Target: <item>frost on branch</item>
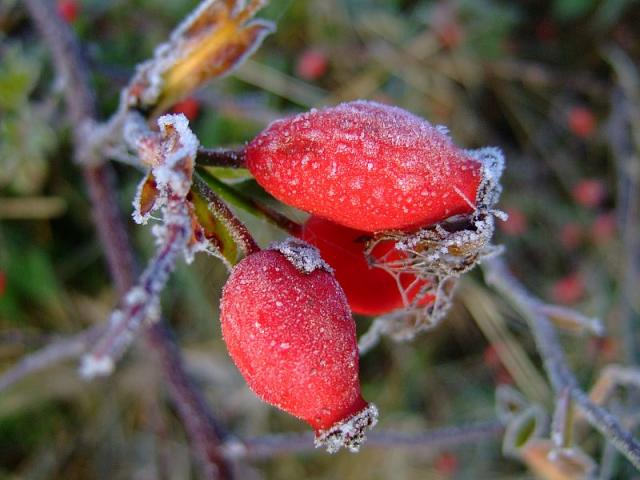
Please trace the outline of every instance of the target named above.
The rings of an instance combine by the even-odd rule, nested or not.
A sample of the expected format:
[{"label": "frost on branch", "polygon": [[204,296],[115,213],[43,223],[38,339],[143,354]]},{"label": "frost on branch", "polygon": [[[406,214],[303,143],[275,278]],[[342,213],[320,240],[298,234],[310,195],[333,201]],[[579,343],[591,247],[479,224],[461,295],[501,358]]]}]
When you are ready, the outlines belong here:
[{"label": "frost on branch", "polygon": [[142,163],[151,166],[150,171],[139,188],[134,203],[134,219],[139,223],[146,223],[153,211],[160,210],[160,221],[152,229],[158,249],[137,282],[124,297],[119,308],[111,314],[108,329],[82,361],[80,371],[85,378],[109,374],[113,368],[115,361],[122,355],[145,321],[156,321],[159,317],[159,296],[175,266],[178,258],[183,254],[188,262],[199,247],[192,242],[192,216],[187,198],[190,192],[195,159],[199,142],[190,129],[184,115],[165,115],[158,120],[159,133],[149,132],[138,139],[138,153]]},{"label": "frost on branch", "polygon": [[[381,335],[389,335],[396,341],[411,340],[417,333],[434,327],[442,320],[450,308],[455,287],[460,276],[467,272],[484,259],[499,253],[502,249],[491,244],[496,216],[502,218],[504,214],[494,209],[501,192],[500,178],[504,168],[504,159],[500,149],[490,147],[465,152],[472,158],[481,163],[482,179],[474,202],[468,200],[475,210],[470,215],[455,215],[444,221],[421,229],[411,234],[399,231],[382,232],[370,240],[365,251],[372,266],[385,270],[395,278],[404,300],[405,309],[379,317],[375,320],[370,329],[360,340],[360,352],[364,353],[376,344]],[[395,241],[395,249],[407,255],[393,255],[393,248],[386,256],[376,257],[371,253],[380,242]],[[416,279],[411,285],[402,287],[401,277],[412,274]],[[408,295],[420,285],[418,295]],[[434,301],[424,301],[430,298]]]},{"label": "frost on branch", "polygon": [[168,41],[157,48],[153,58],[139,66],[135,76],[125,93],[124,105],[149,110],[161,111],[199,87],[210,79],[230,72],[238,66],[259,47],[265,36],[274,30],[273,23],[263,20],[251,20],[252,16],[267,2],[263,0],[251,0],[246,6],[244,0],[204,0],[173,32]]}]

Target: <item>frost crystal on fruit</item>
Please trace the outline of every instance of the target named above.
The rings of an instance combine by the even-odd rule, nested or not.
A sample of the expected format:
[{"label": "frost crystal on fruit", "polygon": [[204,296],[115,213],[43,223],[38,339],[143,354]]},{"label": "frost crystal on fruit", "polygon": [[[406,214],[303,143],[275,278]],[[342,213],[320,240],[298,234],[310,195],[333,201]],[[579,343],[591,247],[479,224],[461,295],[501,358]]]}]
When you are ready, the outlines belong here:
[{"label": "frost crystal on fruit", "polygon": [[249,255],[234,268],[224,288],[221,303],[221,320],[223,337],[231,357],[252,390],[265,401],[309,423],[316,432],[316,444],[326,446],[331,453],[343,446],[355,452],[365,438],[365,433],[376,423],[377,409],[362,398],[358,376],[359,357],[356,341],[355,325],[343,292],[333,276],[322,264],[315,249],[296,239],[276,245],[274,249],[265,250]]},{"label": "frost crystal on fruit", "polygon": [[[426,306],[417,305],[415,301],[406,302],[404,311],[397,311],[376,319],[370,330],[360,341],[361,352],[368,350],[377,340],[380,334],[386,334],[397,340],[410,340],[417,332],[434,327],[448,313],[458,278],[484,259],[499,253],[502,249],[491,244],[495,226],[495,217],[503,217],[503,213],[494,209],[501,191],[500,179],[504,166],[504,157],[498,148],[489,147],[466,152],[481,164],[482,177],[473,203],[474,209],[471,214],[453,216],[441,222],[408,234],[397,231],[383,232],[370,241],[367,250],[374,265],[399,278],[403,275],[412,275],[424,281],[424,294],[433,295],[434,302]],[[382,242],[394,241],[396,249],[407,254],[400,258],[388,258],[372,256],[371,252]]]},{"label": "frost crystal on fruit", "polygon": [[315,110],[274,122],[247,145],[245,150],[247,166],[258,182],[270,193],[285,203],[351,228],[372,233],[395,229],[412,230],[441,221],[454,215],[471,213],[474,209],[473,203],[482,179],[482,163],[475,155],[456,147],[443,129],[399,108],[368,101],[354,101],[321,110]]},{"label": "frost crystal on fruit", "polygon": [[272,250],[276,250],[283,254],[299,271],[307,274],[312,272],[317,269],[322,269],[330,273],[334,273],[332,268],[323,260],[317,248],[305,242],[295,239],[289,238],[284,241],[273,243],[270,247]]}]

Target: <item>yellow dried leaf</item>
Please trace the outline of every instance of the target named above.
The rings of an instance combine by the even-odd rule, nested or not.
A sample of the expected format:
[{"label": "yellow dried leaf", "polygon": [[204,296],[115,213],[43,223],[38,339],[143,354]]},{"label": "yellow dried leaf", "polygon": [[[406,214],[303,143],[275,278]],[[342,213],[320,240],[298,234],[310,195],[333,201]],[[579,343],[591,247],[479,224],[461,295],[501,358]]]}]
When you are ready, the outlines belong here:
[{"label": "yellow dried leaf", "polygon": [[529,442],[521,449],[520,454],[522,459],[533,472],[542,479],[549,480],[584,480],[591,478],[596,467],[595,462],[578,447],[574,447],[570,449],[554,451],[554,446],[551,440],[543,439],[537,439]]},{"label": "yellow dried leaf", "polygon": [[180,99],[188,95],[209,80],[230,72],[235,68],[260,45],[265,36],[274,30],[274,24],[262,19],[251,20],[254,14],[265,5],[266,0],[252,0],[245,6],[244,0],[205,0],[172,34],[169,41],[158,48],[153,58],[140,67],[128,90],[128,104],[159,113]]}]

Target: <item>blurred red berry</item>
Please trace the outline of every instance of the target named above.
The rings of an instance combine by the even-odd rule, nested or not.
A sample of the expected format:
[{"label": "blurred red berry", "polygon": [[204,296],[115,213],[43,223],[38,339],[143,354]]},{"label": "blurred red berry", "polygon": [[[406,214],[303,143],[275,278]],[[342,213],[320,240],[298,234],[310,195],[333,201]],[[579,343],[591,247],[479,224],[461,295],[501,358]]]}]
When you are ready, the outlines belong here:
[{"label": "blurred red berry", "polygon": [[605,244],[615,238],[617,229],[617,221],[615,212],[610,212],[599,214],[592,225],[590,231],[591,237],[594,243],[599,244]]},{"label": "blurred red berry", "polygon": [[458,19],[458,14],[457,10],[452,2],[438,2],[433,5],[430,15],[430,22],[432,29],[435,33],[438,40],[443,47],[448,49],[452,49],[458,46],[464,39],[464,30]]},{"label": "blurred red berry", "polygon": [[247,166],[259,184],[275,197],[287,204],[357,230],[376,232],[395,229],[414,229],[439,222],[458,214],[473,213],[485,162],[488,170],[501,164],[501,152],[492,148],[470,151],[456,147],[445,131],[402,109],[369,101],[355,101],[320,110],[316,110],[275,121],[248,144],[245,151]]},{"label": "blurred red berry", "polygon": [[0,298],[4,296],[6,289],[6,285],[7,281],[6,279],[6,275],[4,271],[0,271]]},{"label": "blurred red berry", "polygon": [[495,370],[499,368],[502,363],[497,351],[495,345],[491,344],[486,347],[483,353],[483,363],[491,370]]},{"label": "blurred red berry", "polygon": [[513,236],[519,236],[525,233],[528,228],[528,224],[526,216],[519,208],[514,207],[505,208],[505,211],[508,215],[508,220],[499,223],[499,227],[506,235]]},{"label": "blurred red berry", "polygon": [[462,27],[458,22],[454,20],[440,26],[436,30],[436,34],[439,41],[442,46],[447,49],[454,49],[464,41],[464,31]]},{"label": "blurred red berry", "polygon": [[513,377],[511,375],[506,369],[503,365],[498,370],[495,376],[495,381],[497,385],[509,385],[514,383]]},{"label": "blurred red berry", "polygon": [[73,23],[77,19],[80,9],[79,4],[77,0],[57,0],[57,9],[60,16],[68,23]]},{"label": "blurred red berry", "polygon": [[[404,274],[400,276],[400,287],[391,274],[381,268],[370,266],[365,256],[365,239],[370,235],[365,232],[342,226],[316,216],[311,216],[304,224],[301,238],[318,248],[323,259],[334,269],[336,278],[343,289],[353,312],[365,315],[380,315],[403,307],[404,303],[400,288],[408,289],[407,300],[411,302],[420,293],[420,289],[425,286],[426,281],[417,281],[414,274]],[[375,258],[390,262],[397,260],[407,255],[394,249],[394,241],[377,244],[372,253]],[[433,302],[434,296],[423,294],[423,298],[417,302],[417,306],[424,306]]]},{"label": "blurred red berry", "polygon": [[329,64],[328,58],[325,53],[317,49],[310,49],[305,51],[298,57],[295,69],[296,75],[302,79],[312,81],[324,76],[327,71]]},{"label": "blurred red berry", "polygon": [[563,248],[568,251],[572,251],[579,247],[582,241],[583,237],[583,229],[581,225],[574,222],[564,224],[560,231],[560,242]]},{"label": "blurred red berry", "polygon": [[557,29],[555,25],[550,18],[545,18],[539,22],[535,30],[536,36],[539,40],[543,42],[547,42],[553,40],[557,37]]},{"label": "blurred red berry", "polygon": [[581,274],[576,272],[568,275],[558,280],[552,285],[551,296],[555,303],[568,305],[573,304],[579,301],[583,296],[585,292],[585,285],[584,280]]},{"label": "blurred red berry", "polygon": [[580,205],[584,207],[591,208],[597,207],[606,199],[607,191],[605,184],[602,180],[594,178],[590,178],[588,179],[583,179],[576,184],[572,190],[572,194],[575,201]]},{"label": "blurred red berry", "polygon": [[611,363],[619,360],[619,344],[613,337],[594,337],[590,339],[588,347],[589,355],[593,357],[600,357],[601,361],[605,363]]},{"label": "blurred red berry", "polygon": [[458,458],[453,454],[449,452],[443,452],[436,458],[434,466],[436,471],[440,474],[444,476],[449,476],[453,475],[458,471],[459,465]]},{"label": "blurred red berry", "polygon": [[579,106],[571,108],[568,114],[568,127],[573,134],[583,139],[591,136],[595,130],[597,125],[596,118],[592,111],[585,107]]},{"label": "blurred red berry", "polygon": [[184,114],[187,119],[191,122],[195,120],[199,114],[200,108],[200,102],[196,99],[192,97],[189,97],[177,103],[171,108],[171,112],[176,114],[180,113]]}]

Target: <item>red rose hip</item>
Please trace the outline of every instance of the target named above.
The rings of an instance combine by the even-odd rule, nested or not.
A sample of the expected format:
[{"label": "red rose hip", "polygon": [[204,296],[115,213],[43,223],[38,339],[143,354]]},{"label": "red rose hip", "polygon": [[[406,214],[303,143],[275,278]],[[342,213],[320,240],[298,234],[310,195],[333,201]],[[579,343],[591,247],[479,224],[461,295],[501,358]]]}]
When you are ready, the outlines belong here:
[{"label": "red rose hip", "polygon": [[371,232],[399,229],[412,229],[439,222],[453,215],[471,213],[474,209],[478,188],[482,180],[482,164],[475,152],[462,150],[454,145],[445,131],[402,109],[369,101],[356,101],[321,110],[315,110],[274,122],[247,145],[245,150],[247,165],[259,184],[282,202],[354,229]]},{"label": "red rose hip", "polygon": [[316,446],[324,445],[331,454],[343,446],[355,452],[364,440],[366,431],[377,422],[377,409],[362,398],[358,376],[358,352],[354,322],[343,292],[326,263],[320,258],[317,250],[301,241],[288,240],[247,257],[235,267],[223,290],[221,305],[222,332],[230,355],[250,387],[263,400],[309,423],[316,432]]},{"label": "red rose hip", "polygon": [[[316,216],[311,216],[305,223],[300,237],[318,248],[322,257],[334,269],[336,278],[344,291],[353,312],[366,315],[380,315],[405,307],[405,302],[415,302],[415,306],[425,306],[433,302],[434,297],[423,291],[427,281],[418,279],[414,274],[406,273],[399,275],[400,286],[393,275],[383,269],[370,265],[365,255],[365,241],[369,233],[342,226]],[[386,241],[376,246],[370,254],[378,261],[391,262],[407,254],[394,249],[394,241]],[[406,293],[406,299],[402,296],[401,287]]]}]

